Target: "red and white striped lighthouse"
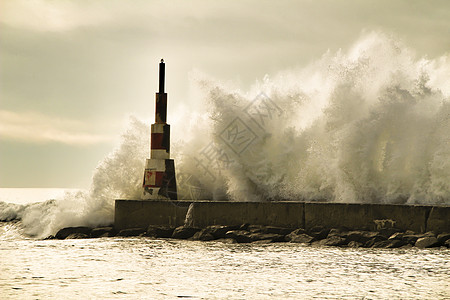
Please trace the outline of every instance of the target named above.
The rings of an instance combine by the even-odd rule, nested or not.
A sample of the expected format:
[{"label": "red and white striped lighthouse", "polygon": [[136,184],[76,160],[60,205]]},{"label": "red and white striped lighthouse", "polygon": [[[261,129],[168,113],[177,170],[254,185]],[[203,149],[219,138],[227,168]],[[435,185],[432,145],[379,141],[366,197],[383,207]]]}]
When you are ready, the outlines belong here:
[{"label": "red and white striped lighthouse", "polygon": [[144,174],[142,199],[147,200],[177,200],[177,189],[176,184],[174,160],[170,158],[170,125],[166,124],[167,110],[167,93],[164,92],[165,68],[165,64],[162,58],[159,67],[159,90],[156,95],[155,123],[151,125],[151,142],[150,159],[147,159]]}]

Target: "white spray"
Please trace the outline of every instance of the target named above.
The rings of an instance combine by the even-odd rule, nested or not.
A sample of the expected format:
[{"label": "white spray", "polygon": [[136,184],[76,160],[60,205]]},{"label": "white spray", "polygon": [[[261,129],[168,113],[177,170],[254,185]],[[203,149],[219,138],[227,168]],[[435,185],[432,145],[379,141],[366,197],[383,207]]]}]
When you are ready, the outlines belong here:
[{"label": "white spray", "polygon": [[[315,200],[343,202],[361,202],[441,204],[450,205],[450,59],[448,55],[434,60],[418,58],[402,44],[380,33],[372,33],[358,41],[347,53],[326,54],[319,60],[303,68],[281,72],[271,79],[267,76],[244,94],[198,73],[194,75],[195,91],[203,96],[190,98],[191,110],[183,108],[169,116],[173,130],[171,151],[176,163],[179,199],[204,199],[240,201]],[[5,220],[15,215],[21,219],[27,233],[41,237],[53,234],[61,227],[82,225],[95,226],[112,224],[114,198],[139,199],[144,163],[149,151],[149,125],[132,117],[129,128],[123,137],[121,146],[98,165],[89,192],[65,195],[64,199],[17,207],[0,205],[0,216]]]}]

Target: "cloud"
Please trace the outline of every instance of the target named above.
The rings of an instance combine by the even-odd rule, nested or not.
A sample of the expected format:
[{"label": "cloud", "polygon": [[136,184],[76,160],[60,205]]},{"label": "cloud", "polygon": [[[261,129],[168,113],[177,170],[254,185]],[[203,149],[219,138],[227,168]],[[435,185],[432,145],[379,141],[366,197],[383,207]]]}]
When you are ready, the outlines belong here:
[{"label": "cloud", "polygon": [[83,122],[66,119],[52,117],[33,112],[19,113],[4,110],[0,110],[0,119],[2,120],[0,124],[0,139],[4,139],[15,140],[23,142],[38,143],[43,143],[54,142],[72,145],[77,145],[81,146],[102,143],[111,141],[112,137],[105,135],[92,133],[90,128]]},{"label": "cloud", "polygon": [[70,30],[82,26],[99,24],[109,19],[109,16],[97,6],[91,5],[80,5],[75,2],[65,1],[22,0],[17,0],[13,1],[3,1],[0,5],[1,16],[2,22],[15,27],[24,28],[39,31],[61,31]]}]

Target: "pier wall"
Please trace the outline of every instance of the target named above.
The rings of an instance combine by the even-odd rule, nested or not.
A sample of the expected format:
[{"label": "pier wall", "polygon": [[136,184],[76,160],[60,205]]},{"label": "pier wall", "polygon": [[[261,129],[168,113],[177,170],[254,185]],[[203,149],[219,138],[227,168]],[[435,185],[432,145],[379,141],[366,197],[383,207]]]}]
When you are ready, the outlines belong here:
[{"label": "pier wall", "polygon": [[115,200],[115,225],[116,229],[137,228],[146,228],[150,225],[160,225],[179,226],[184,225],[189,206],[190,210],[188,221],[190,226],[202,228],[211,225],[239,225],[244,223],[291,228],[303,228],[308,229],[318,226],[330,228],[346,227],[351,230],[376,230],[378,226],[392,226],[404,230],[411,230],[415,232],[435,231],[435,233],[450,232],[450,207],[405,205],[371,204],[320,203],[298,202],[232,202],[210,201],[155,201],[133,200]]}]

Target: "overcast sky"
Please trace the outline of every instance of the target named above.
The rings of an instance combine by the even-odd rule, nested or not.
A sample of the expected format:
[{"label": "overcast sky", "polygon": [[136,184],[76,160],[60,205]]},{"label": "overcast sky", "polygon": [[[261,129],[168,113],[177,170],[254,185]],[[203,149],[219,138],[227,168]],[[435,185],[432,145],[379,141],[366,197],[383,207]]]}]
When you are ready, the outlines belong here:
[{"label": "overcast sky", "polygon": [[115,146],[131,113],[145,120],[152,120],[154,94],[157,89],[157,65],[162,56],[166,60],[167,88],[171,111],[184,101],[188,101],[189,77],[193,70],[198,70],[220,80],[231,81],[244,92],[257,80],[280,71],[305,65],[330,51],[347,48],[366,32],[377,30],[396,36],[421,56],[433,58],[448,54],[450,50],[450,1],[380,1],[350,1],[346,0],[320,1],[158,1],[94,0],[88,1],[2,0],[0,4],[0,187],[87,187],[96,164]]}]

